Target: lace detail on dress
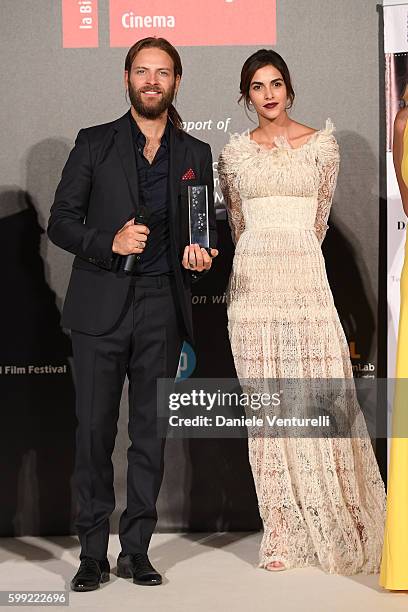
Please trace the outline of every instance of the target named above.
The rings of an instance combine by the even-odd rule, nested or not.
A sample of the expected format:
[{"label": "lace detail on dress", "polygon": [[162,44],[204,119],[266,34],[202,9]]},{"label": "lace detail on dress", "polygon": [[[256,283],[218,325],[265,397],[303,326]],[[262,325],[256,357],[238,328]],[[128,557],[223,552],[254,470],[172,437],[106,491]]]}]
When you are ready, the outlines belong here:
[{"label": "lace detail on dress", "polygon": [[327,223],[332,203],[333,196],[336,185],[340,161],[338,144],[332,133],[335,129],[332,123],[328,120],[325,130],[321,133],[320,142],[320,146],[318,154],[318,163],[320,171],[320,181],[317,198],[318,202],[315,223],[315,232],[321,245],[329,227]]},{"label": "lace detail on dress", "polygon": [[245,228],[245,224],[242,210],[241,199],[238,191],[234,184],[235,183],[233,175],[229,170],[228,159],[228,152],[221,154],[218,163],[218,172],[220,188],[223,194],[229,224],[234,245],[236,244]]}]

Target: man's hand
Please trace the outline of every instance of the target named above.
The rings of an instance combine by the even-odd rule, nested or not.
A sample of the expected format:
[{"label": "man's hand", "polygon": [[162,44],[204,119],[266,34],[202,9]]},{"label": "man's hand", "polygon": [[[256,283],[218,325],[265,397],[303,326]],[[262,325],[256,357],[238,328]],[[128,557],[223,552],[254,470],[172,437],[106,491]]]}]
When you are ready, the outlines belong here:
[{"label": "man's hand", "polygon": [[200,248],[199,244],[192,244],[185,247],[182,262],[183,267],[189,270],[194,271],[201,272],[205,270],[210,270],[212,263],[212,259],[218,255],[218,249],[211,249],[211,257],[208,253],[204,248]]},{"label": "man's hand", "polygon": [[140,224],[134,224],[134,218],[126,223],[116,234],[112,246],[112,251],[120,255],[125,255],[138,254],[142,253],[146,245],[147,237],[150,232],[147,226]]}]

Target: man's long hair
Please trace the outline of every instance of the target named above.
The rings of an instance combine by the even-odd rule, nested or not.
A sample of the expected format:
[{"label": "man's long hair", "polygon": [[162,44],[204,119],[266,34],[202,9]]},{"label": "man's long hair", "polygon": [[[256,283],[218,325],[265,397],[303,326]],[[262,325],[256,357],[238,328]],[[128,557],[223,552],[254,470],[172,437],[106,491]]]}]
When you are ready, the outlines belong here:
[{"label": "man's long hair", "polygon": [[[147,37],[136,42],[128,51],[125,61],[125,69],[130,76],[131,67],[136,56],[142,49],[149,48],[157,48],[167,53],[171,58],[173,62],[175,79],[177,75],[182,76],[182,65],[180,56],[177,50],[170,42],[163,38],[157,37]],[[183,129],[183,120],[172,103],[168,110],[168,115],[170,120],[177,129]]]}]

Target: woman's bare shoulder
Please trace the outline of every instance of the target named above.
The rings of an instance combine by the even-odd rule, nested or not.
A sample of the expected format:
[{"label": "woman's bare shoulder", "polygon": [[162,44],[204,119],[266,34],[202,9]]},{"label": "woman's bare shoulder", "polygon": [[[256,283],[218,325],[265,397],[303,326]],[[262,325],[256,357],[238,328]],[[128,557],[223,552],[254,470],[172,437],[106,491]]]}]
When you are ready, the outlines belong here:
[{"label": "woman's bare shoulder", "polygon": [[316,133],[318,130],[314,128],[309,126],[293,120],[290,126],[290,138],[292,142],[302,144],[302,141],[307,141],[309,137]]}]

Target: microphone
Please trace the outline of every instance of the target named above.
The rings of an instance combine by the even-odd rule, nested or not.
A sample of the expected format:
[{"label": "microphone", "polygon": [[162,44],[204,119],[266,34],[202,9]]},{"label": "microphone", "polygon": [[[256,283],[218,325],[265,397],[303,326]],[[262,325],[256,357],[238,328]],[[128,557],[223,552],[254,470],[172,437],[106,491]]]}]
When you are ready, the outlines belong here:
[{"label": "microphone", "polygon": [[[134,224],[147,225],[150,217],[150,214],[146,206],[140,205],[137,213],[134,218]],[[136,254],[131,254],[126,257],[124,267],[124,272],[127,274],[131,274],[133,270],[135,263],[136,258]]]}]

